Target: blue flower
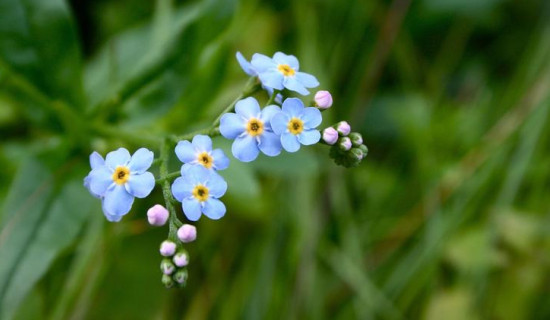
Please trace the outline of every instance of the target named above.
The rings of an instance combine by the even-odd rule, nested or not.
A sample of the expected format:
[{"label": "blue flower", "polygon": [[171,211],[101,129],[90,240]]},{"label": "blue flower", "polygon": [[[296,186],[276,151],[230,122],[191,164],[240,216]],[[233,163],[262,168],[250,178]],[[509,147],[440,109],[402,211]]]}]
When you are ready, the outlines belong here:
[{"label": "blue flower", "polygon": [[175,149],[175,152],[180,161],[187,165],[201,165],[208,169],[223,170],[229,166],[229,161],[230,161],[221,149],[216,149],[212,150],[212,142],[211,138],[205,135],[196,135],[191,142],[187,141],[179,141]]},{"label": "blue flower", "polygon": [[278,137],[271,128],[270,121],[272,116],[280,111],[280,107],[273,105],[267,106],[261,112],[258,102],[255,98],[250,97],[237,102],[235,108],[236,113],[227,113],[222,116],[220,123],[220,132],[226,139],[235,139],[232,145],[232,152],[235,157],[241,161],[245,162],[249,162],[256,159],[260,151],[269,156],[275,156],[281,153],[281,144]]},{"label": "blue flower", "polygon": [[282,147],[289,152],[297,152],[300,148],[300,144],[307,145],[311,145],[317,143],[320,139],[320,131],[315,129],[322,121],[321,113],[317,108],[309,107],[306,108],[301,100],[296,98],[288,98],[283,102],[282,111],[274,115],[271,120],[271,125],[275,133],[280,136]]},{"label": "blue flower", "polygon": [[213,170],[209,170],[201,166],[182,166],[181,172],[182,176],[177,178],[172,185],[172,192],[175,198],[182,203],[183,212],[190,221],[198,221],[202,212],[209,218],[215,220],[222,218],[225,214],[226,210],[225,205],[218,199],[224,195],[227,189],[227,184],[223,178]]},{"label": "blue flower", "polygon": [[[260,80],[264,86],[274,89],[281,90],[285,88],[299,93],[306,96],[309,92],[306,88],[318,87],[319,83],[315,77],[307,73],[299,72],[299,63],[296,57],[279,52],[276,52],[272,59],[266,56],[258,53],[254,54],[251,61],[249,70],[257,73]],[[239,61],[242,67],[244,68],[243,64]],[[246,62],[243,57],[244,62]]]},{"label": "blue flower", "polygon": [[[240,52],[236,52],[236,57],[241,67],[245,73],[251,76],[257,76],[258,74],[255,69],[250,62],[245,59],[243,55]],[[266,90],[270,97],[273,93],[274,89],[270,87],[266,87],[265,85],[262,85],[262,88]],[[279,104],[283,103],[282,102],[283,98],[282,94],[278,93],[276,96],[275,101]]]},{"label": "blue flower", "polygon": [[91,194],[102,199],[102,205],[105,216],[110,221],[114,222],[119,221],[123,216],[129,212],[134,201],[134,197],[143,198],[149,195],[155,184],[155,178],[150,172],[146,171],[151,165],[154,157],[154,153],[144,148],[139,149],[131,157],[127,149],[119,148],[118,150],[108,153],[103,163],[101,156],[92,154],[90,157],[91,160],[92,170],[86,178],[84,182]]}]

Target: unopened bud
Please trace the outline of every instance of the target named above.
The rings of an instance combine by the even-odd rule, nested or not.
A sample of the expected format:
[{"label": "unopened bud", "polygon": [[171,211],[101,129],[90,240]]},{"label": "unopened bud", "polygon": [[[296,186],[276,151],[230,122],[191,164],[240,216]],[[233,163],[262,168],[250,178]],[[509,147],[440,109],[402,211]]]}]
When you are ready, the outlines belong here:
[{"label": "unopened bud", "polygon": [[160,253],[162,256],[169,257],[173,255],[174,255],[176,248],[176,244],[173,242],[168,240],[164,240],[166,241],[163,241],[160,247]]},{"label": "unopened bud", "polygon": [[169,216],[169,214],[168,210],[161,205],[157,204],[150,208],[147,212],[148,219],[149,223],[150,224],[154,226],[163,226],[166,222]]},{"label": "unopened bud", "polygon": [[368,149],[366,145],[363,144],[358,147],[363,153],[363,158],[366,157],[368,153]]},{"label": "unopened bud", "polygon": [[337,130],[342,136],[346,136],[350,133],[351,129],[351,128],[348,122],[344,121],[342,121],[337,124]]},{"label": "unopened bud", "polygon": [[328,91],[323,90],[319,91],[315,94],[314,99],[316,106],[320,109],[327,109],[331,107],[333,103],[333,100],[331,95],[329,91]]},{"label": "unopened bud", "polygon": [[178,284],[183,285],[187,281],[188,275],[188,271],[185,269],[184,269],[177,271],[173,276],[173,280],[177,282]]},{"label": "unopened bud", "polygon": [[361,145],[363,142],[362,136],[360,133],[356,132],[353,132],[349,134],[349,137],[353,145],[357,147]]},{"label": "unopened bud", "polygon": [[177,232],[178,237],[183,243],[187,243],[191,242],[195,240],[197,235],[195,226],[187,224],[185,224],[179,228]]},{"label": "unopened bud", "polygon": [[170,288],[173,287],[174,283],[171,276],[164,274],[163,274],[162,278],[162,282],[166,288]]},{"label": "unopened bud", "polygon": [[170,260],[165,258],[165,259],[162,260],[161,263],[160,267],[163,274],[167,275],[171,275],[175,270],[175,266],[174,265]]},{"label": "unopened bud", "polygon": [[189,261],[189,257],[188,253],[184,250],[181,250],[183,251],[179,251],[175,256],[174,254],[173,260],[174,264],[178,267],[183,267],[188,265]]},{"label": "unopened bud", "polygon": [[346,151],[350,150],[352,146],[351,140],[347,137],[344,137],[339,140],[339,146],[341,150]]},{"label": "unopened bud", "polygon": [[352,148],[350,151],[350,152],[354,158],[358,159],[356,160],[361,160],[364,156],[364,155],[361,149],[357,148]]},{"label": "unopened bud", "polygon": [[322,137],[325,142],[330,145],[332,145],[336,143],[338,139],[339,136],[337,131],[333,127],[329,127],[325,129],[324,128]]}]

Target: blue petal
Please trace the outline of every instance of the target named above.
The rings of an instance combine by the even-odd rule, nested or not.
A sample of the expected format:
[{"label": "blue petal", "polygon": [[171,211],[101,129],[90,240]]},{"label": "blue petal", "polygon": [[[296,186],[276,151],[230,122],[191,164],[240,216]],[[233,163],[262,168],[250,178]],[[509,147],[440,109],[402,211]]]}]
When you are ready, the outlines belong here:
[{"label": "blue petal", "polygon": [[273,70],[272,71],[268,71],[260,73],[259,72],[259,77],[262,84],[273,89],[282,90],[284,89],[283,83],[284,79],[284,76],[279,71]]},{"label": "blue petal", "polygon": [[229,165],[230,161],[229,159],[221,149],[216,149],[212,151],[211,155],[213,158],[214,166],[216,170],[222,170],[226,169]]},{"label": "blue petal", "polygon": [[248,62],[240,52],[238,52],[236,53],[236,57],[237,59],[239,64],[245,73],[251,76],[256,76],[257,74],[250,62]]},{"label": "blue petal", "polygon": [[285,64],[289,66],[296,71],[300,70],[299,69],[299,64],[298,60],[295,56],[291,55],[287,55],[281,52],[276,52],[273,57],[274,62],[278,64]]},{"label": "blue petal", "polygon": [[134,197],[128,193],[123,185],[117,185],[110,189],[105,193],[104,206],[107,211],[112,215],[116,216],[120,216],[124,215],[129,212],[134,201]]},{"label": "blue petal", "polygon": [[155,179],[152,173],[148,172],[144,172],[143,174],[139,174],[137,175],[131,174],[125,186],[127,191],[134,197],[143,198],[149,195],[153,189],[155,185]]},{"label": "blue petal", "polygon": [[188,163],[192,162],[196,160],[196,153],[195,149],[191,143],[192,142],[190,142],[186,140],[184,141],[179,141],[176,147],[175,148],[175,152],[179,160],[184,163]]},{"label": "blue petal", "polygon": [[282,107],[282,111],[286,113],[291,117],[300,117],[304,109],[304,105],[302,101],[300,99],[296,98],[287,98],[283,103]]},{"label": "blue petal", "polygon": [[226,211],[226,208],[224,204],[220,200],[212,198],[209,198],[205,203],[203,210],[205,215],[209,218],[213,220],[217,220],[221,218],[225,215]]},{"label": "blue petal", "polygon": [[139,148],[133,155],[130,160],[128,164],[128,169],[129,167],[131,173],[139,174],[145,172],[151,165],[153,161],[154,157],[154,153],[149,150],[145,148]]},{"label": "blue petal", "polygon": [[289,152],[295,152],[299,150],[300,148],[300,144],[298,140],[297,136],[294,135],[290,133],[285,133],[281,135],[281,143],[284,149]]},{"label": "blue petal", "polygon": [[256,138],[249,135],[242,136],[244,137],[239,137],[233,142],[232,147],[232,152],[235,157],[239,160],[243,162],[249,162],[255,160],[259,154],[259,150],[257,144]]},{"label": "blue petal", "polygon": [[182,172],[182,177],[192,184],[204,184],[208,179],[210,177],[211,171],[205,168],[204,166],[200,165],[190,165],[188,169]]},{"label": "blue petal", "polygon": [[201,215],[201,206],[199,202],[195,199],[191,198],[185,198],[187,199],[183,199],[182,204],[183,211],[186,217],[191,221],[198,221]]},{"label": "blue petal", "polygon": [[105,163],[105,161],[102,156],[98,153],[94,151],[90,156],[89,158],[91,169],[96,169],[96,168],[104,165]]},{"label": "blue petal", "polygon": [[295,76],[290,76],[292,77],[285,77],[284,80],[284,87],[288,89],[299,93],[303,95],[305,95],[309,94],[309,92],[305,87],[305,86],[298,81]]},{"label": "blue petal", "polygon": [[227,184],[225,180],[219,174],[215,172],[210,172],[212,173],[205,185],[209,190],[210,196],[216,198],[222,197],[225,193],[227,189]]},{"label": "blue petal", "polygon": [[274,105],[269,105],[263,109],[261,113],[260,118],[268,128],[271,128],[270,123],[272,117],[276,114],[280,112],[281,112],[281,110],[278,106]]},{"label": "blue petal", "polygon": [[260,142],[258,145],[259,149],[265,154],[269,156],[276,156],[280,154],[282,147],[279,136],[272,132],[264,131],[260,138]]},{"label": "blue petal", "polygon": [[113,173],[110,169],[105,166],[101,166],[91,171],[89,175],[89,186],[92,193],[96,195],[103,196],[107,190],[114,182],[112,178]]},{"label": "blue petal", "polygon": [[194,147],[195,147],[196,151],[204,152],[205,151],[210,152],[212,149],[212,141],[210,137],[205,135],[197,135],[193,138],[192,143]]},{"label": "blue petal", "polygon": [[304,109],[301,118],[304,122],[305,127],[308,128],[314,128],[320,125],[322,121],[322,116],[320,110],[316,108],[310,107]]},{"label": "blue petal", "polygon": [[301,144],[306,145],[311,145],[316,143],[319,142],[321,136],[319,131],[317,130],[306,130],[304,131],[298,135],[298,139]]},{"label": "blue petal", "polygon": [[109,212],[105,207],[105,203],[104,199],[101,200],[102,203],[102,207],[104,214],[108,221],[113,222],[118,222],[122,219],[123,215],[114,215]]},{"label": "blue petal", "polygon": [[255,98],[251,97],[249,97],[244,99],[237,102],[235,108],[236,113],[246,119],[249,119],[253,117],[258,117],[260,113],[260,107],[258,102]]},{"label": "blue petal", "polygon": [[127,149],[123,148],[119,148],[118,150],[114,151],[108,153],[106,157],[105,164],[112,169],[116,169],[116,167],[121,166],[125,166],[129,162],[131,157],[130,154]]},{"label": "blue petal", "polygon": [[299,82],[303,85],[308,88],[313,88],[318,86],[319,84],[318,80],[312,75],[306,73],[300,72],[296,72],[295,76],[298,82]]},{"label": "blue petal", "polygon": [[91,178],[90,175],[87,175],[84,179],[84,183],[83,183],[85,188],[89,191],[91,195],[97,198],[101,198],[101,195],[94,193],[90,188],[90,182]]},{"label": "blue petal", "polygon": [[251,64],[257,73],[261,73],[271,69],[276,69],[277,66],[275,62],[270,58],[262,54],[255,53],[252,57]]},{"label": "blue petal", "polygon": [[280,135],[288,131],[288,122],[290,121],[290,117],[287,113],[283,112],[279,112],[272,117],[270,123],[272,130],[278,135]]},{"label": "blue petal", "polygon": [[246,120],[242,117],[234,113],[227,113],[222,116],[220,123],[220,132],[225,138],[230,139],[234,139],[240,135],[245,131],[246,127]]},{"label": "blue petal", "polygon": [[173,183],[171,187],[172,194],[173,194],[176,199],[177,200],[181,202],[186,198],[192,196],[192,191],[194,187],[194,185],[183,178],[182,177],[178,177]]}]

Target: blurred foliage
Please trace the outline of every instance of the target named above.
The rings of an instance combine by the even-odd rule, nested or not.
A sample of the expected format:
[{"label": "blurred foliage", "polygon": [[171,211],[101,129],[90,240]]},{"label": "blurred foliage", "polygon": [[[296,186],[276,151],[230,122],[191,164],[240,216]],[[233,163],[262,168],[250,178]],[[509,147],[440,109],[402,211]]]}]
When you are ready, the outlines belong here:
[{"label": "blurred foliage", "polygon": [[[78,1],[0,0],[0,204],[0,319],[431,319],[550,319],[550,206],[547,200],[550,193],[550,4],[535,0],[372,0],[332,0]],[[148,199],[135,202],[132,212],[116,225],[105,222],[98,202],[81,185],[90,151],[106,152],[120,146],[158,148],[153,138],[168,133],[183,134],[205,125],[236,96],[247,79],[233,57],[237,50],[246,55],[279,51],[297,55],[302,69],[318,76],[323,88],[332,91],[336,105],[324,115],[324,126],[346,118],[363,137],[371,152],[363,165],[346,171],[330,161],[327,147],[319,146],[245,165],[235,160],[223,175],[228,181],[228,215],[218,222],[202,219],[198,224],[198,241],[188,246],[191,258],[189,285],[183,290],[165,290],[160,282],[158,247],[167,231],[150,227],[144,218],[147,208],[163,200],[158,187]],[[218,138],[214,141],[228,152],[231,144]]]}]

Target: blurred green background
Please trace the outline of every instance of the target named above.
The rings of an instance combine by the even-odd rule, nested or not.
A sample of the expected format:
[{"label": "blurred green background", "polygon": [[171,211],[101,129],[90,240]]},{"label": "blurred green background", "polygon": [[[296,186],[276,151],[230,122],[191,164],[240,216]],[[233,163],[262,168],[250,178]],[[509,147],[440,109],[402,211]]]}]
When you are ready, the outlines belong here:
[{"label": "blurred green background", "polygon": [[[550,2],[540,0],[290,0],[122,1],[0,0],[0,309],[1,319],[550,319],[550,201]],[[222,173],[230,185],[224,197],[229,213],[220,221],[200,219],[197,241],[187,246],[191,257],[189,285],[183,290],[166,290],[160,282],[158,245],[167,236],[167,228],[151,228],[146,222],[146,209],[163,200],[158,186],[149,198],[137,201],[122,222],[113,225],[104,219],[98,201],[88,194],[81,182],[89,170],[88,156],[93,149],[103,154],[122,146],[134,151],[143,145],[159,153],[153,138],[165,134],[183,134],[207,126],[238,94],[247,80],[234,58],[237,50],[249,58],[256,52],[272,55],[277,50],[299,57],[302,69],[319,77],[321,88],[332,91],[335,105],[324,114],[323,127],[346,118],[363,137],[371,152],[360,167],[345,170],[330,161],[326,146],[303,147],[300,152],[243,164],[232,158],[231,168]],[[218,137],[213,143],[230,153],[230,142]]]}]

